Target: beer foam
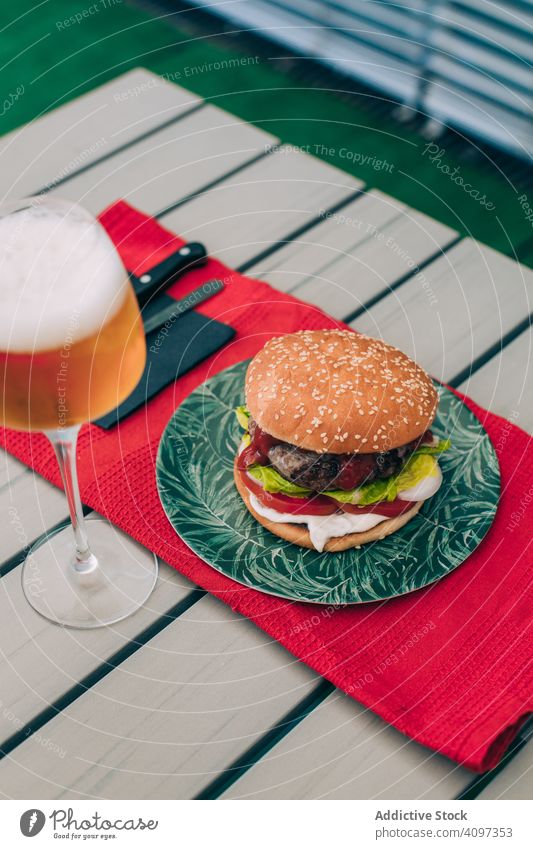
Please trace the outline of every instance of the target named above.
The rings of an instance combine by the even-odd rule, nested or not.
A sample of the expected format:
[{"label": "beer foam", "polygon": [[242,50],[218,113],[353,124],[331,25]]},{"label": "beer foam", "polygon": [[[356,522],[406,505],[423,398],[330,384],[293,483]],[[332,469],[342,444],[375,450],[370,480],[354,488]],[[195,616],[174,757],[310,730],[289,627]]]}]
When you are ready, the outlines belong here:
[{"label": "beer foam", "polygon": [[103,228],[89,213],[69,202],[48,198],[33,198],[0,219],[0,350],[15,352],[28,352],[48,350],[69,345],[93,334],[116,313],[123,303],[128,284],[125,269],[111,241]]}]

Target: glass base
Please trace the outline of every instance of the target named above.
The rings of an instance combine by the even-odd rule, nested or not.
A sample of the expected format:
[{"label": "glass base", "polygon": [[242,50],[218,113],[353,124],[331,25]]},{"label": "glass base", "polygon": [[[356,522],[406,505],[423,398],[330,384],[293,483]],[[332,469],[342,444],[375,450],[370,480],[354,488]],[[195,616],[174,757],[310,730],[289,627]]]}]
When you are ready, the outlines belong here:
[{"label": "glass base", "polygon": [[31,606],[44,617],[63,626],[85,629],[101,627],[118,622],[138,610],[148,598],[155,586],[158,570],[157,557],[132,539],[121,533],[105,519],[89,518],[86,522],[90,546],[98,565],[91,571],[81,572],[76,570],[73,532],[70,524],[44,536],[30,550],[22,569],[22,584],[24,593]]}]

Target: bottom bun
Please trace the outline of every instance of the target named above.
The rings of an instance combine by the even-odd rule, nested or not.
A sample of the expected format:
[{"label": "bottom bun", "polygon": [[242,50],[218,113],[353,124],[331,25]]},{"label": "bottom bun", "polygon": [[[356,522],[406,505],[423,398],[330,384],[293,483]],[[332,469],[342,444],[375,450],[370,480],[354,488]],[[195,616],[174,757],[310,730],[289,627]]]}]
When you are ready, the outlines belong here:
[{"label": "bottom bun", "polygon": [[[352,548],[357,548],[364,544],[385,538],[407,524],[419,511],[424,502],[418,501],[411,510],[399,516],[385,520],[368,531],[348,534],[338,537],[333,537],[326,543],[324,551],[342,551]],[[235,459],[234,472],[234,478],[237,489],[247,508],[254,518],[270,532],[287,541],[307,548],[315,550],[308,531],[305,525],[280,522],[274,522],[262,516],[255,511],[250,502],[250,493],[238,472]]]}]

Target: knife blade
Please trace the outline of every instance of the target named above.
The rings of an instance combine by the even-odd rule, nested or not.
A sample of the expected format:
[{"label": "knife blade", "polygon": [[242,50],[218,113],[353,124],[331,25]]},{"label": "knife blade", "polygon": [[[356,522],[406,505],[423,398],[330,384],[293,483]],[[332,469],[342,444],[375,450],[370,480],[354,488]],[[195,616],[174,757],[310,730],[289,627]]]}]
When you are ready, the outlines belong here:
[{"label": "knife blade", "polygon": [[191,242],[184,245],[161,262],[139,276],[130,272],[129,275],[139,304],[142,308],[146,303],[169,287],[180,275],[193,268],[203,265],[207,260],[207,252],[205,246],[198,242]]},{"label": "knife blade", "polygon": [[219,292],[224,288],[224,283],[217,278],[207,281],[184,297],[180,299],[165,298],[166,303],[164,307],[153,308],[146,312],[143,316],[144,327],[146,335],[153,332],[169,322],[173,323],[181,315],[189,310],[193,309]]}]

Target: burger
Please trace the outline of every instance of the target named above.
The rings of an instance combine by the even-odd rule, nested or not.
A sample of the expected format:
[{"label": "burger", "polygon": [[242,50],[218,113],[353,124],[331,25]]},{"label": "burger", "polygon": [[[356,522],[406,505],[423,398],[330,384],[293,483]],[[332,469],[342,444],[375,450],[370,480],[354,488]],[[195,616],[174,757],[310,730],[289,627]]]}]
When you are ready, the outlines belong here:
[{"label": "burger", "polygon": [[425,371],[397,348],[363,334],[338,330],[308,330],[270,339],[248,365],[245,382],[245,404],[235,411],[244,432],[234,462],[235,485],[248,510],[260,524],[280,538],[317,551],[341,551],[385,538],[409,522],[443,482],[437,456],[449,447],[449,441],[436,439],[430,429],[436,415],[438,396],[432,381]]}]

